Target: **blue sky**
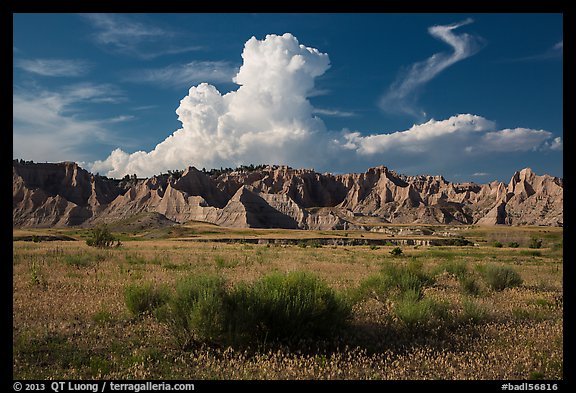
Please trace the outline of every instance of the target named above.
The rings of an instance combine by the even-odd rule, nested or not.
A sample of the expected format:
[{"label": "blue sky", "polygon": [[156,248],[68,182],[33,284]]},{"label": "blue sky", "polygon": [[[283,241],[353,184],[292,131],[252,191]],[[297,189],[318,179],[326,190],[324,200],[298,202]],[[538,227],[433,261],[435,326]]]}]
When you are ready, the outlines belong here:
[{"label": "blue sky", "polygon": [[537,173],[563,177],[563,17],[559,14],[98,14],[13,14],[13,157],[42,162],[76,161],[89,170],[116,177],[132,172],[144,177],[191,165],[201,168],[266,163],[312,168],[322,172],[362,172],[371,166],[384,165],[404,175],[441,174],[449,181],[508,181],[515,170],[530,167]]}]

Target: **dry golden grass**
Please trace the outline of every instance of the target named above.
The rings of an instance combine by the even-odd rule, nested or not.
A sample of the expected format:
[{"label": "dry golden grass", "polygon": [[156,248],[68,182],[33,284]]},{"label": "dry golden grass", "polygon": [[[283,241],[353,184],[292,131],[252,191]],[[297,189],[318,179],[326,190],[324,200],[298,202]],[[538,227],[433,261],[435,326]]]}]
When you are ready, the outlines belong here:
[{"label": "dry golden grass", "polygon": [[[83,242],[59,241],[38,243],[13,241],[13,369],[15,379],[80,379],[95,378],[118,379],[408,379],[562,379],[563,323],[562,252],[551,244],[559,238],[548,237],[546,247],[536,252],[530,249],[494,248],[487,242],[479,247],[403,247],[403,257],[391,257],[389,247],[370,248],[366,246],[303,248],[296,246],[215,243],[171,240],[125,241],[119,249],[101,250],[89,247]],[[448,303],[451,314],[461,315],[465,302],[472,302],[484,311],[484,320],[473,324],[462,324],[419,332],[402,330],[392,316],[392,302],[388,299],[368,299],[355,305],[350,330],[334,343],[304,343],[298,349],[275,346],[247,349],[207,347],[186,351],[179,349],[166,327],[151,316],[134,317],[127,310],[122,293],[129,283],[150,282],[172,286],[178,278],[191,274],[221,273],[230,284],[252,281],[269,272],[313,271],[338,291],[352,290],[367,277],[379,271],[384,263],[405,263],[412,260],[421,261],[425,270],[431,271],[445,261],[466,261],[470,274],[480,275],[482,267],[491,264],[512,266],[524,280],[522,286],[495,292],[483,285],[478,296],[463,295],[456,277],[446,272],[437,274],[435,284],[425,290],[425,297]],[[489,239],[489,231],[474,234]]]}]

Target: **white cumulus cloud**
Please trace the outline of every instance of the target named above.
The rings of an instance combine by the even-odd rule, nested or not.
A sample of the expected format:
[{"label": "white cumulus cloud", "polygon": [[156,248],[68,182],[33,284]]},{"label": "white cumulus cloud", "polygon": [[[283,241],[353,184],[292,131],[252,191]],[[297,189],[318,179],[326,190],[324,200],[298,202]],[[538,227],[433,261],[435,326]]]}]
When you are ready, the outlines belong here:
[{"label": "white cumulus cloud", "polygon": [[358,132],[345,134],[348,148],[352,148],[362,155],[371,155],[392,150],[396,151],[401,150],[405,152],[425,152],[431,148],[433,143],[439,145],[445,142],[448,137],[452,144],[463,137],[467,140],[472,137],[468,133],[479,132],[494,129],[495,123],[480,116],[468,114],[461,114],[442,121],[437,121],[433,119],[423,124],[415,125],[408,130],[395,132],[387,134],[376,134],[367,136],[363,136]]},{"label": "white cumulus cloud", "polygon": [[[364,169],[369,165],[389,165],[397,170],[406,167],[429,170],[432,165],[437,170],[453,166],[471,157],[507,152],[541,150],[560,150],[562,145],[561,137],[554,139],[551,132],[526,128],[498,129],[495,122],[474,114],[458,114],[443,120],[430,120],[422,124],[416,124],[407,130],[369,133],[358,130],[329,131],[317,115],[322,116],[323,110],[314,108],[308,98],[315,93],[314,80],[330,68],[329,55],[300,44],[294,35],[287,33],[283,35],[267,35],[262,41],[253,37],[246,42],[242,55],[243,63],[233,80],[240,87],[222,95],[215,86],[203,82],[191,87],[176,111],[182,126],[148,152],[140,151],[129,153],[117,148],[104,160],[93,162],[91,170],[116,178],[135,173],[141,176],[149,176],[172,169],[180,169],[191,165],[201,168],[235,167],[241,164],[261,163],[280,164],[334,171],[348,171],[358,168]],[[440,27],[437,33],[448,41],[453,40],[450,31],[458,25]],[[466,50],[451,42],[459,56],[465,56]]]},{"label": "white cumulus cloud", "polygon": [[129,155],[117,150],[108,159],[94,163],[93,169],[102,172],[107,171],[109,176],[121,176],[127,173],[137,173],[141,175],[151,175],[170,168],[179,168],[191,165],[206,167],[235,166],[242,163],[275,161],[296,165],[300,164],[294,159],[308,150],[311,154],[317,146],[312,143],[315,138],[324,135],[326,131],[323,121],[312,115],[313,108],[307,98],[314,86],[314,79],[324,73],[329,67],[328,55],[300,44],[296,38],[290,34],[279,35],[269,35],[263,40],[252,38],[246,42],[242,56],[244,62],[233,80],[239,85],[238,89],[223,95],[213,86],[206,83],[191,87],[187,96],[182,99],[176,113],[183,126],[149,152],[137,152]]}]

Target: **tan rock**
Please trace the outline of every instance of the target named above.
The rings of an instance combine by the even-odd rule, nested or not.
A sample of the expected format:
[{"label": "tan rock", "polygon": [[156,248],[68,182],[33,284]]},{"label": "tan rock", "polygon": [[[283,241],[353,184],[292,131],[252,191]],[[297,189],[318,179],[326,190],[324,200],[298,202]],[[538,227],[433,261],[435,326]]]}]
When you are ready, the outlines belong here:
[{"label": "tan rock", "polygon": [[141,213],[152,212],[162,215],[167,223],[181,223],[192,220],[209,222],[228,227],[268,227],[314,229],[366,229],[365,225],[385,223],[544,225],[563,226],[563,179],[546,175],[538,176],[529,168],[514,173],[508,185],[496,181],[487,184],[465,183],[450,183],[440,176],[402,176],[383,166],[368,169],[365,173],[358,173],[338,175],[321,174],[309,169],[294,169],[284,166],[271,166],[255,171],[234,171],[213,177],[192,167],[187,168],[180,176],[160,175],[145,179],[115,180],[92,175],[73,162],[36,164],[13,161],[13,225],[19,227],[92,225],[96,223],[122,220]]}]

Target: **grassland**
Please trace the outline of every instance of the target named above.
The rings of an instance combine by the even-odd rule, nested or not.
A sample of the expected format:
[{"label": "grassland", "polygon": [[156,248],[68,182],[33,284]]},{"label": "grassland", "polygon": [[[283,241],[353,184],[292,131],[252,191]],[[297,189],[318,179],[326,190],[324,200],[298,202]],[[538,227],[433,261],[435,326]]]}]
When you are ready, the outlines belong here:
[{"label": "grassland", "polygon": [[[557,228],[464,227],[457,233],[474,242],[477,246],[402,246],[402,254],[394,257],[390,252],[395,246],[312,246],[192,241],[234,238],[304,239],[328,237],[387,238],[388,234],[349,231],[323,232],[270,230],[229,230],[205,224],[194,223],[186,226],[115,232],[123,240],[119,248],[99,249],[85,245],[86,229],[14,230],[14,239],[37,235],[63,235],[73,237],[78,241],[13,241],[13,373],[15,379],[344,379],[563,379],[563,257],[562,230]],[[314,273],[336,291],[354,300],[352,316],[348,326],[337,338],[329,340],[303,340],[295,345],[266,343],[238,348],[212,345],[181,349],[166,325],[152,315],[134,316],[127,308],[124,295],[126,286],[147,283],[172,288],[179,279],[192,275],[211,274],[221,276],[230,287],[255,281],[269,273],[303,271]],[[433,280],[422,289],[421,300],[401,303],[400,298],[378,292],[377,287],[371,285],[386,266],[405,266],[416,263]],[[501,290],[492,288],[486,274],[494,266],[510,267],[523,279],[519,285]],[[540,249],[528,248],[533,238],[543,240]],[[436,226],[425,233],[454,230]]]}]

